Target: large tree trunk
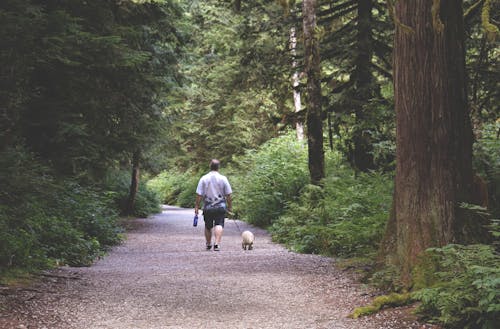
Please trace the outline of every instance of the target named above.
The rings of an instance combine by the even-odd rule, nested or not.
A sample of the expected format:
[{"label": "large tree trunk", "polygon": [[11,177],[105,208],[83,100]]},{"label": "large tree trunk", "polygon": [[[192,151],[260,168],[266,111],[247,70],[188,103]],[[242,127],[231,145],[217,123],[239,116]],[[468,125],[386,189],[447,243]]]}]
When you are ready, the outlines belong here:
[{"label": "large tree trunk", "polygon": [[370,119],[370,114],[364,112],[367,111],[366,104],[377,95],[374,89],[374,79],[370,68],[373,54],[372,29],[372,0],[358,0],[357,42],[356,44],[357,50],[354,62],[355,68],[352,76],[355,88],[352,97],[356,123],[353,129],[352,148],[349,157],[351,165],[358,170],[363,171],[367,171],[375,168],[372,152],[373,151],[371,135],[365,121]]},{"label": "large tree trunk", "polygon": [[397,128],[397,161],[393,209],[381,250],[400,266],[403,282],[409,285],[411,281],[411,270],[417,261],[417,256],[425,249],[461,241],[467,218],[459,207],[459,203],[468,201],[472,183],[472,132],[467,107],[465,80],[464,38],[461,0],[440,0],[440,8],[431,8],[436,1],[416,0],[412,1],[397,1],[395,9],[396,16],[400,22],[396,24],[394,55],[394,79]]},{"label": "large tree trunk", "polygon": [[319,41],[315,32],[316,24],[316,0],[303,0],[303,24],[305,59],[305,72],[307,76],[307,94],[306,98],[307,114],[306,124],[307,128],[309,168],[312,183],[318,185],[324,176],[323,124],[322,119],[320,72]]},{"label": "large tree trunk", "polygon": [[140,155],[140,151],[138,150],[133,153],[132,163],[132,167],[131,182],[129,194],[126,207],[126,213],[130,215],[134,213],[136,197],[137,196],[139,185],[139,177]]}]

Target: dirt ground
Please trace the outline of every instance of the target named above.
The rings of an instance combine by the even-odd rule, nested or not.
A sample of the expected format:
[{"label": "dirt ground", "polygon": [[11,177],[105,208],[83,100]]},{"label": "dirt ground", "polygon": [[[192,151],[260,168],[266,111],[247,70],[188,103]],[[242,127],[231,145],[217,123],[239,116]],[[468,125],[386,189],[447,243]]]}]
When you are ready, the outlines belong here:
[{"label": "dirt ground", "polygon": [[[15,289],[3,287],[0,291],[0,328],[30,329],[35,328],[44,329],[142,328],[147,329],[182,328],[309,329],[368,329],[391,328],[395,329],[432,328],[416,322],[407,308],[391,309],[372,316],[355,320],[346,317],[355,307],[367,304],[377,292],[355,281],[352,274],[336,268],[334,259],[319,256],[296,254],[272,242],[266,232],[241,222],[227,221],[220,251],[206,251],[203,233],[203,220],[196,228],[192,226],[193,210],[165,206],[163,212],[147,219],[135,219],[133,227],[127,234],[127,240],[92,266],[84,268],[65,267],[44,273],[32,286]],[[250,229],[256,236],[254,251],[241,250],[240,230]]]}]

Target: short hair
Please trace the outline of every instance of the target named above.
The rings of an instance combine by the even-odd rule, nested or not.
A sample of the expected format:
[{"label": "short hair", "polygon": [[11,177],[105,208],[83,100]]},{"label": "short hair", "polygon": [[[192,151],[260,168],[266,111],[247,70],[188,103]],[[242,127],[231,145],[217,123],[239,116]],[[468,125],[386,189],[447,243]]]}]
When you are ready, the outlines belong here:
[{"label": "short hair", "polygon": [[220,166],[220,161],[216,159],[212,159],[210,163],[210,169],[215,171],[219,170]]}]

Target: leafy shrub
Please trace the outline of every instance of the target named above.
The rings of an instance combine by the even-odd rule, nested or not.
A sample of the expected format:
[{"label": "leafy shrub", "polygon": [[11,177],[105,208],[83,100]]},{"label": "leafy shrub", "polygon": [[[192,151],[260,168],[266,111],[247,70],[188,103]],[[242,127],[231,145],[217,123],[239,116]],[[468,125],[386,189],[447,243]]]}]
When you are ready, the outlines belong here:
[{"label": "leafy shrub", "polygon": [[154,191],[159,195],[161,201],[166,204],[175,205],[183,207],[193,207],[195,198],[195,193],[199,179],[202,175],[191,172],[182,173],[175,171],[166,171],[152,179],[147,183],[148,187]]},{"label": "leafy shrub", "polygon": [[377,173],[361,174],[355,178],[353,170],[337,164],[325,180],[323,190],[315,186],[308,186],[302,190],[300,199],[296,202],[291,202],[285,214],[270,228],[275,240],[301,252],[343,256],[366,256],[375,251],[383,234],[392,201],[392,179],[386,175]]},{"label": "leafy shrub", "polygon": [[433,283],[430,287],[422,289],[414,293],[413,297],[422,303],[418,310],[419,314],[426,318],[443,324],[448,328],[477,328],[488,329],[497,327],[500,316],[500,257],[491,246],[483,245],[472,245],[468,246],[456,245],[448,245],[444,247],[429,249],[426,253],[426,257],[430,258],[434,267],[426,267],[428,281]]},{"label": "leafy shrub", "polygon": [[38,159],[24,149],[6,149],[0,155],[0,166],[5,169],[0,172],[0,199],[2,200],[0,208],[0,273],[5,269],[15,267],[34,268],[42,268],[56,262],[74,265],[88,265],[107,246],[120,242],[119,230],[116,224],[116,212],[111,204],[111,199],[101,190],[89,187],[84,187],[68,180],[55,179],[48,168],[40,164]]},{"label": "leafy shrub", "polygon": [[71,223],[60,218],[54,217],[46,217],[37,222],[41,225],[38,229],[38,236],[39,248],[44,251],[44,255],[50,259],[54,259],[59,263],[67,264],[73,266],[85,266],[90,265],[93,261],[101,252],[100,244],[97,238],[86,234],[82,231],[72,226]]},{"label": "leafy shrub", "polygon": [[[113,171],[108,174],[103,184],[105,189],[111,192],[110,195],[114,202],[116,208],[123,214],[126,212],[127,202],[129,197],[130,187],[130,182],[131,178],[129,173],[125,171]],[[132,215],[140,217],[146,217],[150,214],[160,212],[160,200],[158,194],[146,184],[140,183],[136,198]]]},{"label": "leafy shrub", "polygon": [[202,175],[200,174],[197,175],[189,172],[183,175],[183,179],[179,184],[181,192],[179,194],[177,198],[177,204],[182,207],[186,207],[191,208],[194,206],[196,189],[198,184],[198,182]]},{"label": "leafy shrub", "polygon": [[235,195],[235,208],[242,217],[249,222],[256,225],[266,227],[284,213],[287,204],[292,200],[296,199],[300,190],[309,182],[309,174],[307,166],[307,148],[302,142],[298,142],[292,134],[273,139],[264,144],[257,150],[248,153],[238,165],[246,171],[241,175],[231,176],[230,180],[234,187]]},{"label": "leafy shrub", "polygon": [[498,133],[500,130],[500,119],[495,123],[485,125],[481,131],[480,136],[474,145],[474,167],[477,172],[488,181],[489,205],[489,210],[496,218],[500,217],[500,139]]},{"label": "leafy shrub", "polygon": [[161,203],[166,204],[174,205],[180,192],[179,183],[181,174],[167,171],[161,173],[147,182],[147,186],[157,194],[159,198]]}]

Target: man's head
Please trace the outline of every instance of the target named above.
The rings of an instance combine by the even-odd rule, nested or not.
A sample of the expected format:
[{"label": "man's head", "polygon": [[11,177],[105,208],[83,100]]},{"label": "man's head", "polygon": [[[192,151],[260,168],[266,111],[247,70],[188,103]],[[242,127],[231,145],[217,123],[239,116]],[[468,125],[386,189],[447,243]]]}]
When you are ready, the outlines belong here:
[{"label": "man's head", "polygon": [[218,171],[220,167],[220,161],[216,159],[212,159],[210,163],[210,169],[213,171]]}]

